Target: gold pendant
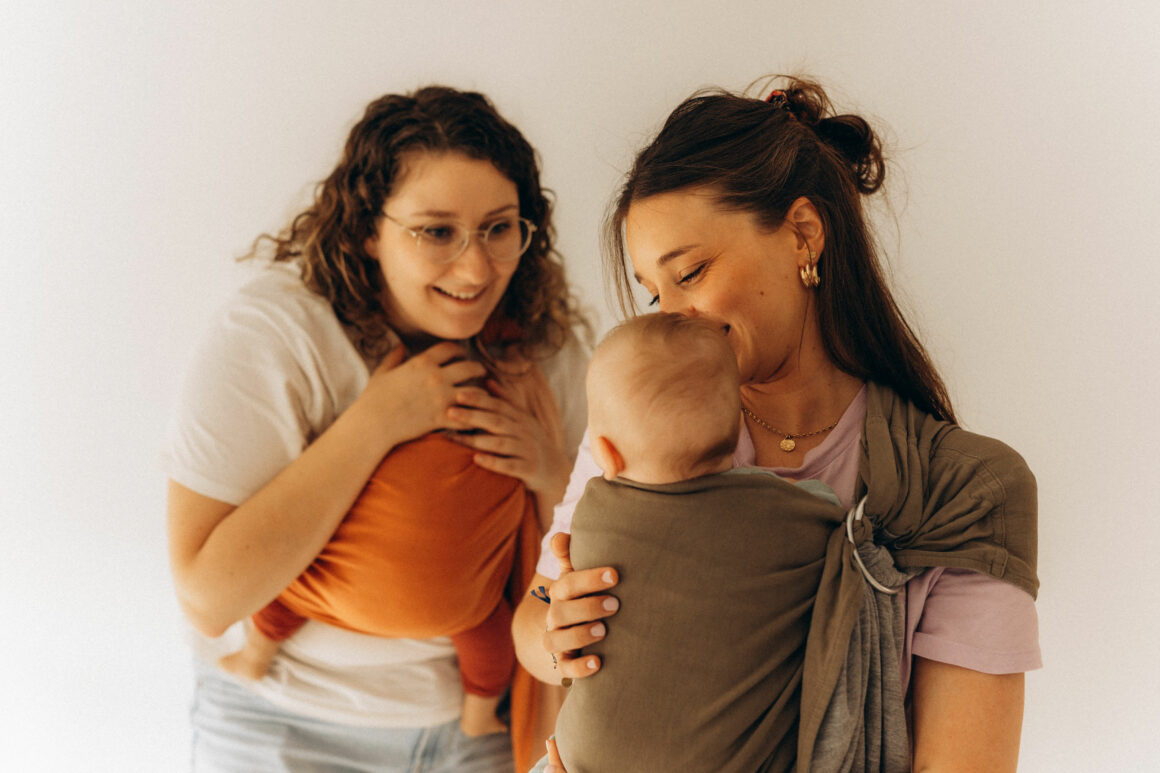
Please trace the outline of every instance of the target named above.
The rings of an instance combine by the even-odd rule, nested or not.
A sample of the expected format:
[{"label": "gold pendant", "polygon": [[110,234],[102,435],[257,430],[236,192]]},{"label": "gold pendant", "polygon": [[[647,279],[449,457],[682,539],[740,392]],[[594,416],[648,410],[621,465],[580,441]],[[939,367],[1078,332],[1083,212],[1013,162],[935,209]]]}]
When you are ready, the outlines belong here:
[{"label": "gold pendant", "polygon": [[794,440],[789,437],[787,437],[780,441],[779,446],[781,450],[788,453],[794,451],[796,444]]}]

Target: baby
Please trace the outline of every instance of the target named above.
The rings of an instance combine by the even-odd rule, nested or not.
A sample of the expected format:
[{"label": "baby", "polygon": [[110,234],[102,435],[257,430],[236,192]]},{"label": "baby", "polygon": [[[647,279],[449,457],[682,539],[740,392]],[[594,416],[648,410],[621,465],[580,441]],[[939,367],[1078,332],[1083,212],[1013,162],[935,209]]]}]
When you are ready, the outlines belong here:
[{"label": "baby", "polygon": [[590,481],[572,520],[571,559],[576,569],[610,565],[618,569],[621,612],[608,623],[608,637],[584,650],[602,656],[601,671],[572,685],[555,727],[558,748],[568,773],[630,770],[720,773],[788,769],[794,760],[804,646],[828,537],[845,515],[834,494],[814,480],[795,484],[759,468],[731,468],[740,426],[739,378],[734,354],[722,332],[705,323],[667,313],[635,318],[613,330],[596,349],[587,375],[591,453],[605,474]]}]

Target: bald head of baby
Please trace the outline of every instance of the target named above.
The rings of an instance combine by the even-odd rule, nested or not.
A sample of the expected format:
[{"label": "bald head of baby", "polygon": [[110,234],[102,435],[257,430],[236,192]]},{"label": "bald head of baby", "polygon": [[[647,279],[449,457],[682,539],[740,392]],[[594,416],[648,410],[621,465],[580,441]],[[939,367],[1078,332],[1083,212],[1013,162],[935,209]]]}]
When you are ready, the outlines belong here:
[{"label": "bald head of baby", "polygon": [[607,477],[623,476],[643,483],[662,484],[727,470],[738,438],[740,415],[739,378],[734,353],[720,330],[706,323],[672,314],[660,313],[634,318],[613,329],[598,346],[589,367],[587,379],[590,436],[594,455]]}]

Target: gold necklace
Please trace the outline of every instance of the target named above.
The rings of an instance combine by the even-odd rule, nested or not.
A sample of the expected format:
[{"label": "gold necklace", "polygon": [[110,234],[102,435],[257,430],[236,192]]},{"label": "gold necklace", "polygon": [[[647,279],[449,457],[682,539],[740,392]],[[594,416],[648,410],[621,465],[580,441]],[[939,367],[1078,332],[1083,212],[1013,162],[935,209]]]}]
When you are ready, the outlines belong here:
[{"label": "gold necklace", "polygon": [[773,427],[757,415],[747,407],[743,405],[742,409],[745,414],[752,419],[760,426],[773,434],[783,436],[779,444],[780,449],[784,452],[788,453],[794,451],[796,444],[795,440],[798,439],[818,435],[828,431],[834,428],[838,422],[837,421],[830,425],[821,429],[805,433],[793,434],[784,432]]}]

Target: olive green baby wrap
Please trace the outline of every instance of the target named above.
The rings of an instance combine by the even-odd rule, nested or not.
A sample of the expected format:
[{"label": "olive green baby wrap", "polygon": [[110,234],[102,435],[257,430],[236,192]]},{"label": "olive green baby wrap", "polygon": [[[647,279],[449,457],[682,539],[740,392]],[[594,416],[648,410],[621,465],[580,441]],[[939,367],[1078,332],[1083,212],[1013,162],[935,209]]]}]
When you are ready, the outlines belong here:
[{"label": "olive green baby wrap", "polygon": [[845,514],[831,493],[827,500],[772,474],[756,470],[739,470],[661,486],[592,479],[572,518],[571,560],[576,568],[611,565],[621,570],[616,593],[628,614],[610,619],[608,639],[584,651],[603,656],[601,672],[573,684],[557,722],[557,741],[568,773],[615,771],[755,772],[770,760],[785,770],[796,757],[797,723],[804,648],[827,541]]},{"label": "olive green baby wrap", "polygon": [[[573,517],[572,561],[576,569],[613,564],[620,572],[621,612],[609,620],[609,637],[584,651],[602,655],[606,663],[597,675],[574,682],[557,724],[557,740],[569,773],[680,771],[687,773],[789,771],[888,771],[908,769],[909,756],[897,668],[899,614],[899,597],[876,592],[866,581],[854,554],[863,555],[872,575],[883,565],[893,588],[924,567],[945,566],[980,571],[1037,595],[1036,481],[1021,457],[1002,443],[928,416],[884,387],[870,383],[857,497],[864,500],[865,518],[845,524],[842,510],[779,478],[720,475],[663,487],[634,487],[594,482]],[[731,505],[743,481],[757,482],[751,492],[759,502]],[[700,498],[713,500],[713,505],[684,506]],[[728,481],[705,489],[705,481]]]}]

